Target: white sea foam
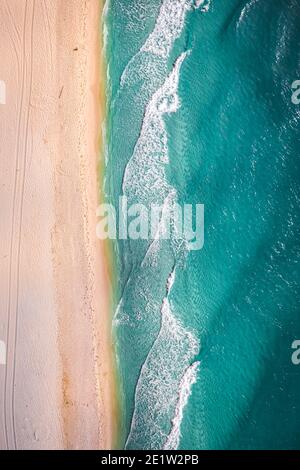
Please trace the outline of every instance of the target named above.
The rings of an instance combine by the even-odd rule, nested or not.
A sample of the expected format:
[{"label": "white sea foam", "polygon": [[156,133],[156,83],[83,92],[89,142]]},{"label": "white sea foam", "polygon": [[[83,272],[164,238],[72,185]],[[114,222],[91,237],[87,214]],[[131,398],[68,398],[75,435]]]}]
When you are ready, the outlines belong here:
[{"label": "white sea foam", "polygon": [[211,0],[195,0],[195,4],[196,8],[200,8],[202,12],[207,12],[209,10],[211,2]]},{"label": "white sea foam", "polygon": [[175,281],[176,273],[175,269],[174,269],[169,276],[168,280],[167,281],[167,296],[171,290],[173,286]]},{"label": "white sea foam", "polygon": [[108,38],[108,37],[107,18],[111,0],[105,0],[105,1],[102,13],[103,32],[103,46],[105,53],[107,52]]},{"label": "white sea foam", "polygon": [[164,58],[168,57],[174,42],[181,34],[184,24],[186,13],[191,7],[193,2],[184,0],[165,0],[163,2],[153,31],[147,39],[141,50],[143,52],[149,52]]},{"label": "white sea foam", "polygon": [[196,383],[197,379],[197,375],[200,363],[199,361],[195,361],[192,365],[188,367],[180,383],[178,398],[178,401],[176,406],[175,415],[172,421],[172,428],[166,442],[163,447],[164,450],[174,450],[178,449],[180,441],[181,435],[180,429],[183,418],[183,411],[187,404],[192,391],[192,386]]},{"label": "white sea foam", "polygon": [[206,0],[165,0],[162,4],[160,10],[154,29],[147,39],[141,50],[143,52],[149,52],[164,58],[168,57],[175,41],[181,35],[185,22],[186,14],[191,10],[201,8],[205,12],[209,6]]},{"label": "white sea foam", "polygon": [[[199,343],[194,333],[183,327],[182,323],[172,314],[172,307],[168,298],[175,279],[175,269],[167,281],[167,294],[163,301],[161,309],[161,330],[142,367],[135,393],[135,407],[129,435],[126,444],[126,448],[130,448],[138,443],[141,448],[154,449],[161,449],[168,441],[171,433],[172,444],[179,443],[180,429],[180,424],[182,417],[183,409],[186,404],[189,395],[185,387],[183,392],[182,377],[183,373],[188,369],[194,357],[199,351]],[[174,426],[175,420],[169,434],[171,416],[177,417],[176,430]],[[178,400],[178,391],[179,391],[180,404]],[[189,381],[192,386],[192,377]]]},{"label": "white sea foam", "polygon": [[239,29],[242,24],[247,16],[255,5],[257,4],[258,0],[250,0],[250,2],[245,5],[240,14],[237,24],[237,29]]},{"label": "white sea foam", "polygon": [[[107,22],[108,13],[110,6],[111,0],[105,0],[105,1],[102,13],[103,35],[103,48],[105,59],[108,54],[108,40],[109,36]],[[102,124],[102,132],[104,147],[104,153],[105,165],[107,166],[109,158],[108,142],[107,135],[106,120],[104,120]],[[107,63],[106,70],[106,93],[111,94],[109,89],[111,82],[110,71],[110,67]],[[103,188],[106,188],[106,177],[105,175]],[[107,194],[104,195],[107,196]]]},{"label": "white sea foam", "polygon": [[166,126],[164,120],[164,114],[175,113],[179,107],[179,99],[177,91],[178,87],[180,69],[184,60],[187,56],[187,52],[183,52],[177,60],[170,74],[167,78],[164,83],[153,95],[146,109],[139,138],[137,142],[132,156],[127,164],[124,175],[122,188],[124,194],[129,198],[133,198],[135,202],[145,203],[149,204],[162,203],[174,189],[167,182],[165,171],[165,166],[169,161]]},{"label": "white sea foam", "polygon": [[204,4],[205,2],[205,0],[195,0],[195,6],[198,8]]},{"label": "white sea foam", "polygon": [[[204,11],[207,9],[206,0],[163,0],[154,28],[138,52],[132,58],[126,67],[121,78],[121,87],[128,83],[130,83],[138,77],[142,75],[152,76],[159,79],[160,72],[158,71],[160,65],[166,65],[172,48],[175,41],[181,34],[184,27],[186,16],[189,11],[200,8]],[[162,64],[158,63],[155,57],[161,58]]]}]

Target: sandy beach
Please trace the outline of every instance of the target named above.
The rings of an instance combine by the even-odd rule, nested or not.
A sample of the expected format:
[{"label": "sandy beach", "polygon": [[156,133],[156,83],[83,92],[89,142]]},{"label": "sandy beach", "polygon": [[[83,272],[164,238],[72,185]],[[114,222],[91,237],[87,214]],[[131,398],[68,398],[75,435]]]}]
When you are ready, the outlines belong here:
[{"label": "sandy beach", "polygon": [[0,449],[112,449],[116,436],[116,401],[111,333],[111,287],[110,268],[105,246],[96,238],[96,209],[99,202],[99,149],[101,122],[104,117],[104,71],[101,55],[100,31],[101,3],[97,0],[0,0],[1,46],[0,80],[6,85],[5,104],[0,104],[0,187],[1,215],[0,238],[0,341],[6,345],[7,365],[0,365]]}]

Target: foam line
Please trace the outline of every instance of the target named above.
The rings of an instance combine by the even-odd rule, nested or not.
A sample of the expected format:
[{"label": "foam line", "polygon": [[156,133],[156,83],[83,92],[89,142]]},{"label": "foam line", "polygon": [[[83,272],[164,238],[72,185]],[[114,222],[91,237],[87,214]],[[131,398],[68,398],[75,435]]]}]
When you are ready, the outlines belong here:
[{"label": "foam line", "polygon": [[177,450],[179,446],[181,434],[180,430],[183,417],[183,411],[187,404],[192,391],[192,386],[196,383],[197,379],[197,375],[200,363],[201,362],[197,361],[192,364],[186,371],[180,383],[178,401],[176,406],[175,415],[172,421],[172,427],[171,431],[163,448],[165,450]]}]

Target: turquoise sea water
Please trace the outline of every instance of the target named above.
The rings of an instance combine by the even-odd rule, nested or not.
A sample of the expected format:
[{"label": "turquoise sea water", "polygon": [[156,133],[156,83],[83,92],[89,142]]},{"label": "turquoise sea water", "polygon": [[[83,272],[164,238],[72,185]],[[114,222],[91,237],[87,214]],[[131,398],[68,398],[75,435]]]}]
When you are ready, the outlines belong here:
[{"label": "turquoise sea water", "polygon": [[300,77],[300,0],[214,0],[207,2],[184,0],[112,0],[106,4],[106,28],[108,75],[107,166],[105,187],[108,201],[118,206],[119,196],[126,195],[128,203],[161,204],[170,198],[178,203],[205,204],[205,242],[202,251],[189,251],[174,239],[154,243],[138,240],[119,240],[115,243],[118,283],[114,329],[120,379],[122,415],[121,446],[130,449],[300,449],[300,367],[292,363],[292,342],[300,337],[299,242],[300,161],[299,156],[300,105],[292,104],[291,84]]}]

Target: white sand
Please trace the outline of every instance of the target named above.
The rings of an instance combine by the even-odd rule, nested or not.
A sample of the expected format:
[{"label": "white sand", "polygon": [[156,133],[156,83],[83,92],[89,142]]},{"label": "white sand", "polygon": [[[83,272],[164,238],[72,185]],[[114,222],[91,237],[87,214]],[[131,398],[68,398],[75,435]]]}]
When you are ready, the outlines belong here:
[{"label": "white sand", "polygon": [[110,285],[104,249],[96,238],[97,170],[100,109],[98,98],[100,91],[99,69],[100,65],[99,22],[101,6],[99,0],[0,0],[0,58],[0,80],[6,84],[6,104],[0,104],[0,202],[1,206],[0,245],[0,339],[7,345],[7,365],[0,365],[0,449],[82,449],[111,448],[115,432],[114,385],[112,366],[109,301]]}]

